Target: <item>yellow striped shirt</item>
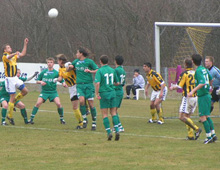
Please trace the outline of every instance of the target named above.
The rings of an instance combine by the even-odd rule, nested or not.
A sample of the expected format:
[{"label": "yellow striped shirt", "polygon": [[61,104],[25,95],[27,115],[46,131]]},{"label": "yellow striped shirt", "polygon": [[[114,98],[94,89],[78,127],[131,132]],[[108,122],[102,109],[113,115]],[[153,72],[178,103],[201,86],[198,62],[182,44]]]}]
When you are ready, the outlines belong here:
[{"label": "yellow striped shirt", "polygon": [[153,90],[157,91],[161,90],[161,84],[164,83],[165,83],[161,75],[155,71],[153,70],[151,70],[146,76],[147,79],[149,84],[150,84],[153,89]]},{"label": "yellow striped shirt", "polygon": [[67,72],[65,67],[63,68],[59,68],[59,76],[60,76],[64,79],[66,84],[69,86],[67,87],[70,87],[76,84],[76,75],[75,70],[70,70],[72,71]]},{"label": "yellow striped shirt", "polygon": [[17,72],[17,63],[18,55],[14,55],[11,59],[7,59],[7,56],[10,55],[9,53],[5,52],[3,54],[2,60],[4,65],[5,75],[7,77],[12,77],[16,76]]}]

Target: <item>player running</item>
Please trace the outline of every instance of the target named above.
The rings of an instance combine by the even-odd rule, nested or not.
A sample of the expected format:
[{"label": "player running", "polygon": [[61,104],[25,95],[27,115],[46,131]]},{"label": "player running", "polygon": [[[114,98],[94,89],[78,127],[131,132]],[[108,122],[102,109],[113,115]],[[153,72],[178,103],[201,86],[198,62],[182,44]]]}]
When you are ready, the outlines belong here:
[{"label": "player running", "polygon": [[[171,86],[170,89],[170,90],[174,90],[180,88],[184,89],[183,90],[182,95],[183,95],[181,105],[179,109],[179,119],[186,124],[186,129],[187,127],[188,133],[187,140],[196,140],[199,138],[200,134],[203,131],[197,126],[196,126],[190,117],[194,112],[196,108],[197,104],[197,96],[195,92],[192,97],[187,97],[187,93],[191,92],[191,91],[195,86],[195,81],[194,76],[195,72],[192,67],[192,60],[190,59],[185,59],[184,62],[186,70],[182,72],[176,85]],[[194,135],[194,130],[195,132],[195,138]]]}]

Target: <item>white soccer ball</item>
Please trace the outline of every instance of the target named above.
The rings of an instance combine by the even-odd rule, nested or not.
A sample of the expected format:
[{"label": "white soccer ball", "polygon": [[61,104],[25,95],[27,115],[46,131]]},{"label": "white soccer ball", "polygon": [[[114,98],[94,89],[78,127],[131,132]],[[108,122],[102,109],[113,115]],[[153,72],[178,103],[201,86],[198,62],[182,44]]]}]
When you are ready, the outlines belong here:
[{"label": "white soccer ball", "polygon": [[51,18],[56,18],[58,15],[58,10],[55,8],[53,8],[48,11],[48,16]]}]

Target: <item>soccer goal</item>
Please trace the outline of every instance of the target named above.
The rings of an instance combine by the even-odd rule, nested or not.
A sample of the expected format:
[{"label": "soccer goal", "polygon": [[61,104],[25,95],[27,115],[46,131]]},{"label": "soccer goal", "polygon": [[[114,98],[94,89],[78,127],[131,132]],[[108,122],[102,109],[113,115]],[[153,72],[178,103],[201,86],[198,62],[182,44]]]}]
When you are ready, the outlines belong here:
[{"label": "soccer goal", "polygon": [[[164,72],[160,68],[167,67],[171,67],[176,68],[178,64],[183,66],[183,62],[185,58],[190,56],[195,53],[202,55],[200,56],[210,55],[214,55],[215,59],[215,63],[216,63],[218,67],[219,60],[220,61],[218,56],[220,43],[220,29],[217,27],[220,27],[220,23],[192,23],[170,22],[155,22],[155,55],[156,71],[160,73],[160,72]],[[178,112],[178,105],[174,112]],[[170,117],[179,117],[176,114]],[[218,111],[216,116],[220,116]],[[219,109],[218,105],[214,106]]]}]

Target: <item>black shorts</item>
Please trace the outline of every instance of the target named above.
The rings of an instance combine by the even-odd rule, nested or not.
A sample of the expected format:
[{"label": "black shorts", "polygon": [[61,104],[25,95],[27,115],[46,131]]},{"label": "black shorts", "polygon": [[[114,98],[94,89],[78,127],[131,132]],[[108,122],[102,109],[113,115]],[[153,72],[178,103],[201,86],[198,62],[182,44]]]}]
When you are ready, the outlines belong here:
[{"label": "black shorts", "polygon": [[220,88],[218,87],[214,87],[214,88],[211,94],[212,98],[212,100],[211,98],[212,102],[218,102],[220,99],[220,95],[216,95],[216,90]]}]

